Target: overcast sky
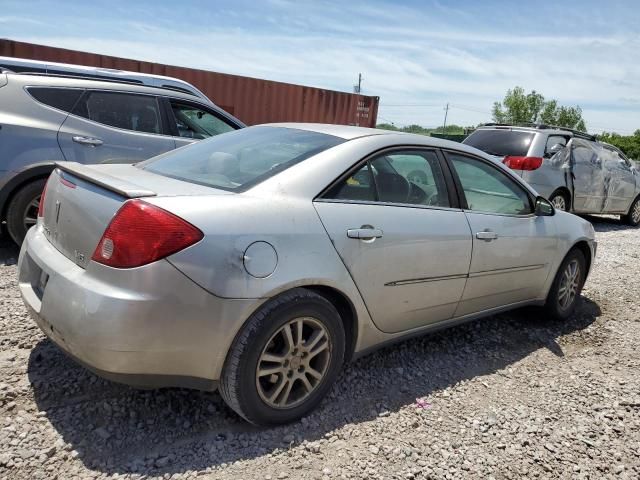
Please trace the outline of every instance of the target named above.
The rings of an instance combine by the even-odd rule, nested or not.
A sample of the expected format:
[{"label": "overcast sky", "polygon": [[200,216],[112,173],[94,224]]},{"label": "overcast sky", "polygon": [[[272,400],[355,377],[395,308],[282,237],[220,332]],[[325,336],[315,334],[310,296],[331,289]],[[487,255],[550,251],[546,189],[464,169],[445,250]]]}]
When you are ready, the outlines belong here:
[{"label": "overcast sky", "polygon": [[490,120],[491,105],[515,85],[536,90],[567,105],[581,105],[590,132],[611,131],[628,134],[640,127],[640,1],[619,1],[448,1],[340,1],[336,2],[275,0],[196,1],[63,1],[53,2],[0,0],[0,37],[86,51],[347,91],[351,91],[360,71],[363,75],[362,93],[382,97],[378,121],[431,126],[442,125],[445,103],[451,104],[448,123],[468,125]]}]

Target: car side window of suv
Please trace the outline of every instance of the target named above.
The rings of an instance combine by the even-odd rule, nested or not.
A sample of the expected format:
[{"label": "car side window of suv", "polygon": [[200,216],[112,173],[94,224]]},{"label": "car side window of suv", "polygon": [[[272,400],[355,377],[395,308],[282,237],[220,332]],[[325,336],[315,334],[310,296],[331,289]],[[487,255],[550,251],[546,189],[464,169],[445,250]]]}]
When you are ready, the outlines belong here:
[{"label": "car side window of suv", "polygon": [[101,124],[132,131],[156,134],[162,134],[162,126],[157,96],[133,94],[120,92],[90,91],[80,101],[72,113]]},{"label": "car side window of suv", "polygon": [[564,136],[556,135],[550,135],[547,139],[545,150],[545,155],[550,156],[551,150],[555,145],[559,144],[566,148],[568,142],[568,138]]},{"label": "car side window of suv", "polygon": [[67,112],[71,112],[84,91],[83,89],[48,87],[28,87],[27,90],[32,97],[39,102],[51,107]]},{"label": "car side window of suv", "polygon": [[605,154],[604,156],[605,166],[610,169],[630,170],[631,166],[629,160],[617,151],[605,147],[603,150]]},{"label": "car side window of suv", "polygon": [[519,185],[505,173],[494,167],[478,159],[455,153],[448,153],[447,156],[450,160],[460,181],[466,200],[468,210],[490,213],[510,215],[528,215],[533,213],[533,207],[529,196],[525,189]]},{"label": "car side window of suv", "polygon": [[594,146],[590,143],[585,141],[574,139],[573,142],[573,158],[575,163],[591,166],[593,168],[602,168],[602,160]]},{"label": "car side window of suv", "polygon": [[170,100],[171,108],[179,137],[198,139],[202,139],[230,131],[236,130],[237,128],[210,112],[192,105]]},{"label": "car side window of suv", "polygon": [[325,198],[348,200],[442,207],[450,207],[445,180],[436,154],[432,151],[407,150],[389,152],[377,156],[367,162],[347,178],[341,181],[328,192]]}]

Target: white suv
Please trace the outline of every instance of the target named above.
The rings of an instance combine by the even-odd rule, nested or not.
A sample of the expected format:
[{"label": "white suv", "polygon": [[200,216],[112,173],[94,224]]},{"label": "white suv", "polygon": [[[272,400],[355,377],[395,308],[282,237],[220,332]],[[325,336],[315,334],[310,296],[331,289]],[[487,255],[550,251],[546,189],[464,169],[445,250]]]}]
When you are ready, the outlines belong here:
[{"label": "white suv", "polygon": [[484,151],[514,170],[541,195],[549,199],[556,208],[577,213],[592,214],[618,214],[630,225],[640,224],[640,173],[634,164],[616,147],[598,141],[594,136],[573,130],[543,125],[524,126],[488,124],[475,130],[463,143]]}]

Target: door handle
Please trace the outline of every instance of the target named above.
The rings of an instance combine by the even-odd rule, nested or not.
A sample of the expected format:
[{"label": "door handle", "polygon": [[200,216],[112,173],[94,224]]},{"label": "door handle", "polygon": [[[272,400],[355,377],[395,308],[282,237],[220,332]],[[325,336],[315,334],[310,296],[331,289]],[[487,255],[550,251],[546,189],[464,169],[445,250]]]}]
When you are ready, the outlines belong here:
[{"label": "door handle", "polygon": [[476,238],[482,240],[484,240],[488,242],[497,239],[498,237],[497,233],[490,230],[483,230],[485,231],[477,232],[476,234]]},{"label": "door handle", "polygon": [[103,144],[102,140],[98,138],[83,136],[73,136],[72,139],[75,142],[84,145],[95,146],[93,147],[99,146]]},{"label": "door handle", "polygon": [[350,229],[347,230],[347,234],[348,238],[351,238],[365,240],[372,240],[376,238],[381,238],[383,235],[383,231],[372,227],[364,226],[360,228]]}]

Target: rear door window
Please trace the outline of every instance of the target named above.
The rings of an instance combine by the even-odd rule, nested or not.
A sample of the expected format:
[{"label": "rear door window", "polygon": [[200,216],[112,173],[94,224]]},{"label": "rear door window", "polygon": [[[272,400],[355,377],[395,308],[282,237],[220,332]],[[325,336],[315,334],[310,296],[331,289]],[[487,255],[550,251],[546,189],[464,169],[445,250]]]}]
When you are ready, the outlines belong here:
[{"label": "rear door window", "polygon": [[531,144],[535,135],[535,132],[518,131],[503,129],[481,129],[474,132],[465,139],[463,143],[479,149],[491,155],[500,156],[527,156]]},{"label": "rear door window", "polygon": [[177,131],[178,136],[186,138],[202,139],[238,129],[237,127],[231,124],[212,112],[196,106],[172,100],[170,100],[171,108]]},{"label": "rear door window", "polygon": [[440,207],[450,207],[444,176],[435,152],[427,150],[402,150],[382,154],[369,161],[345,180],[341,181],[328,192],[324,197],[337,200],[372,201],[388,203],[418,205]]},{"label": "rear door window", "polygon": [[73,113],[98,123],[122,129],[140,132],[158,134],[162,133],[161,117],[157,97],[150,95],[142,95],[117,92],[91,91],[80,100]]},{"label": "rear door window", "polygon": [[82,94],[85,90],[78,89],[45,87],[28,87],[28,92],[33,98],[39,102],[54,108],[67,112],[71,112]]}]

